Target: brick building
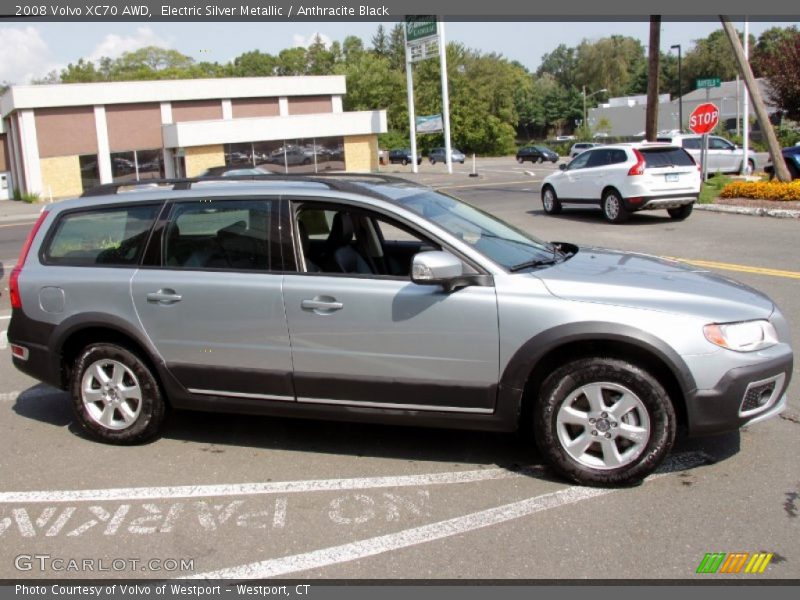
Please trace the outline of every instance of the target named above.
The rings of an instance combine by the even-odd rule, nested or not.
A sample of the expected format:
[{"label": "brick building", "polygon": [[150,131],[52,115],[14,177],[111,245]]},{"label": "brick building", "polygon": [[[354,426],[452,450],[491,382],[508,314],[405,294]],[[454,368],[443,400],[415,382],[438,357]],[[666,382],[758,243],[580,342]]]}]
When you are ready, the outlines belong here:
[{"label": "brick building", "polygon": [[327,170],[370,171],[377,168],[377,134],[386,132],[386,115],[384,110],[343,112],[342,99],[346,89],[344,76],[273,77],[11,86],[0,99],[0,171],[9,173],[14,190],[56,198],[75,195],[99,183],[197,175],[209,167],[224,165],[257,166],[276,172],[313,172]]}]

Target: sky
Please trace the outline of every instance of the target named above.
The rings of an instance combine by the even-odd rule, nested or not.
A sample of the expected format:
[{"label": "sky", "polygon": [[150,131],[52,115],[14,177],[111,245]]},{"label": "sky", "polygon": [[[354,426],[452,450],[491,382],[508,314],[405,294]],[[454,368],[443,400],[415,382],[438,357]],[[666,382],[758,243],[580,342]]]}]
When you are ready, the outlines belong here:
[{"label": "sky", "polygon": [[[41,23],[4,21],[0,28],[0,82],[25,84],[54,70],[59,70],[81,58],[96,60],[103,56],[115,58],[125,52],[151,45],[175,49],[199,61],[206,61],[225,63],[244,52],[257,50],[275,55],[284,48],[309,44],[318,33],[324,41],[342,40],[348,35],[358,35],[368,45],[379,24],[370,22],[270,23],[157,22],[153,23]],[[562,44],[576,46],[584,39],[595,40],[615,34],[637,37],[646,47],[649,35],[649,22],[633,22],[574,22],[562,23],[540,22],[447,22],[445,29],[446,38],[485,52],[494,52],[519,62],[533,71],[539,66],[542,56]],[[705,37],[720,26],[718,21],[692,22],[676,22],[662,21],[661,50],[668,53],[670,45],[681,44],[684,55],[693,45],[693,41]],[[800,25],[794,22],[750,22],[750,33],[755,36],[771,26]],[[385,23],[386,30],[390,30],[394,23]]]}]

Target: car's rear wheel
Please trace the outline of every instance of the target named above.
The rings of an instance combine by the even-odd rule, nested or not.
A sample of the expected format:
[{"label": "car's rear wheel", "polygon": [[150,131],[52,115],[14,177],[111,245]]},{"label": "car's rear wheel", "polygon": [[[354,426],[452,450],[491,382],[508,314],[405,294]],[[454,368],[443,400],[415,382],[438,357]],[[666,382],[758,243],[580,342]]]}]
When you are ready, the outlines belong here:
[{"label": "car's rear wheel", "polygon": [[683,206],[667,209],[669,216],[674,220],[684,220],[689,217],[692,212],[693,208],[693,203],[682,205]]},{"label": "car's rear wheel", "polygon": [[[747,160],[747,165],[745,169],[743,174],[747,176],[752,175],[755,170],[755,164],[753,160]],[[742,172],[741,165],[740,166],[739,172]]]},{"label": "car's rear wheel", "polygon": [[559,214],[562,210],[562,206],[553,187],[547,184],[542,190],[542,202],[545,213],[551,215]]},{"label": "car's rear wheel", "polygon": [[540,390],[539,400],[535,406],[533,427],[539,449],[560,474],[581,484],[607,486],[636,484],[656,469],[666,456],[674,442],[676,427],[675,411],[667,394],[660,382],[647,371],[629,362],[613,358],[592,357],[577,360],[562,366],[545,379]]},{"label": "car's rear wheel", "polygon": [[408,160],[404,158],[405,159],[402,159],[401,163],[404,167],[405,166],[408,164]]},{"label": "car's rear wheel", "polygon": [[143,442],[156,435],[165,417],[166,407],[159,385],[150,369],[140,357],[123,347],[114,344],[98,343],[87,346],[79,355],[72,370],[71,389],[73,408],[77,419],[85,431],[93,437],[104,442],[126,445]]},{"label": "car's rear wheel", "polygon": [[429,159],[431,165],[434,165],[436,162],[436,160],[432,158]]},{"label": "car's rear wheel", "polygon": [[615,190],[607,190],[602,197],[602,208],[605,218],[612,223],[621,223],[626,222],[630,214],[625,206],[620,194]]}]

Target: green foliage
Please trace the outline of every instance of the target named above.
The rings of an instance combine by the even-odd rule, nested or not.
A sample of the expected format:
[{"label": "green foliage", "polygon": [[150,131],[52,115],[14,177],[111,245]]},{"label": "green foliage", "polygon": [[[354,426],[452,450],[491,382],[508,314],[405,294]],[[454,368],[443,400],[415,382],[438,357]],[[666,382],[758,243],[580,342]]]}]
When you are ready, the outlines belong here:
[{"label": "green foliage", "polygon": [[800,32],[794,30],[788,32],[780,39],[774,42],[773,46],[760,57],[760,64],[769,83],[769,89],[768,93],[770,100],[784,111],[787,117],[795,121],[800,121]]},{"label": "green foliage", "polygon": [[720,195],[722,189],[732,181],[730,178],[723,175],[718,175],[711,177],[703,184],[702,184],[698,202],[701,204],[712,204]]},{"label": "green foliage", "polygon": [[13,200],[25,202],[30,204],[39,202],[40,198],[39,194],[26,192],[27,193],[21,193],[19,189],[15,189],[13,196]]}]

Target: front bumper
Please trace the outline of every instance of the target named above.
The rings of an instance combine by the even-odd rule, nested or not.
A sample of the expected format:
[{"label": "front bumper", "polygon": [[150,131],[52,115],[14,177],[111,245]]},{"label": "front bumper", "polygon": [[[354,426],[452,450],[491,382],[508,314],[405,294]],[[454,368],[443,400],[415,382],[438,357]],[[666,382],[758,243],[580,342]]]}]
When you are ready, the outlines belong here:
[{"label": "front bumper", "polygon": [[[706,435],[735,430],[743,426],[759,422],[780,414],[786,407],[786,392],[791,378],[794,356],[790,353],[755,365],[733,369],[726,374],[712,390],[697,390],[687,395],[686,408],[690,435]],[[763,390],[763,405],[753,405],[752,392],[758,393]]]}]

